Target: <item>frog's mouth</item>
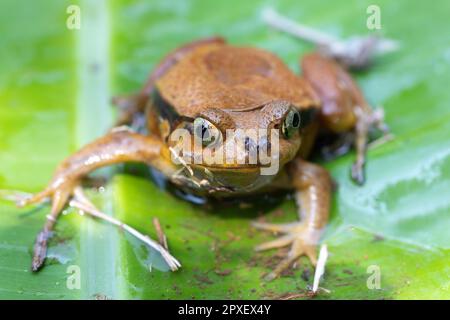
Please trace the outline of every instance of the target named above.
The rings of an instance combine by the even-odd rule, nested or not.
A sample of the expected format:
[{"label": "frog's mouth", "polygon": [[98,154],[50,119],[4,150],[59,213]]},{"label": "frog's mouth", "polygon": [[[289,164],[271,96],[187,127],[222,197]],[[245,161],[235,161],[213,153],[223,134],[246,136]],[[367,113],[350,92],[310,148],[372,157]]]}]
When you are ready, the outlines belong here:
[{"label": "frog's mouth", "polygon": [[[186,158],[180,157],[176,152],[172,150],[172,156],[175,156],[178,161],[178,170],[172,175],[171,180],[181,186],[186,186],[193,189],[207,193],[213,193],[217,191],[236,193],[254,191],[271,183],[279,173],[283,166],[295,156],[295,152],[276,153],[274,157],[269,157],[267,165],[259,163],[249,164],[249,160],[242,164],[235,161],[230,163],[217,163],[211,162],[195,163],[190,157]],[[285,148],[285,150],[294,150],[294,148]]]},{"label": "frog's mouth", "polygon": [[271,182],[275,176],[261,175],[261,169],[258,165],[250,166],[238,166],[224,167],[199,165],[197,164],[182,168],[173,175],[171,180],[177,184],[189,187],[195,190],[200,190],[208,194],[213,194],[217,192],[226,193],[240,193],[253,191]]}]

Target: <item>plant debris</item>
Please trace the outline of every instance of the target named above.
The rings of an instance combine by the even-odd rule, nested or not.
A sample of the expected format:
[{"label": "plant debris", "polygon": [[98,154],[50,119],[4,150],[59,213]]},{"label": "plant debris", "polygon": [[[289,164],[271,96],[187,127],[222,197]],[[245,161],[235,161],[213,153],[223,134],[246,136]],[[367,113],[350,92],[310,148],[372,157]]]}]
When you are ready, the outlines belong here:
[{"label": "plant debris", "polygon": [[371,63],[375,55],[379,55],[395,51],[400,47],[398,42],[393,40],[374,35],[370,35],[362,37],[352,37],[342,40],[314,28],[300,24],[280,14],[271,8],[267,8],[262,13],[262,19],[270,26],[281,31],[291,34],[295,37],[315,44],[323,55],[333,58],[340,62],[348,68],[357,69],[362,69],[368,67]]},{"label": "plant debris", "polygon": [[175,258],[161,245],[146,235],[144,235],[135,229],[128,225],[98,210],[90,201],[85,195],[81,187],[77,187],[74,192],[74,197],[69,203],[70,206],[79,209],[81,214],[87,213],[95,217],[109,222],[115,225],[134,236],[160,253],[172,271],[176,271],[181,265],[176,258]]},{"label": "plant debris", "polygon": [[321,246],[318,260],[315,272],[313,285],[312,290],[313,293],[316,294],[319,288],[319,285],[321,278],[325,271],[325,266],[328,256],[328,252],[327,245],[325,244]]},{"label": "plant debris", "polygon": [[167,238],[163,231],[160,223],[158,218],[155,217],[153,220],[153,223],[157,233],[159,242],[167,251],[168,249]]},{"label": "plant debris", "polygon": [[216,270],[214,271],[217,275],[222,276],[227,276],[231,274],[232,272],[232,270],[230,269],[226,269],[222,270]]}]

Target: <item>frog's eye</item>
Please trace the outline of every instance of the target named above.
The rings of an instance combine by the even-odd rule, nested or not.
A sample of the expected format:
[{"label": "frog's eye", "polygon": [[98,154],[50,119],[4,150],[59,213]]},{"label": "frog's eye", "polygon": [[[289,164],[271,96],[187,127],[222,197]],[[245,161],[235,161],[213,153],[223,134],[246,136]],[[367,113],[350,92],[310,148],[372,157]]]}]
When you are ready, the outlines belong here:
[{"label": "frog's eye", "polygon": [[290,109],[283,121],[281,129],[283,134],[285,138],[290,138],[300,127],[301,121],[300,114],[298,111],[294,109]]},{"label": "frog's eye", "polygon": [[209,121],[203,118],[199,117],[194,120],[194,134],[196,138],[200,140],[203,146],[209,146],[214,144],[218,142],[221,138],[221,134],[220,130]]}]

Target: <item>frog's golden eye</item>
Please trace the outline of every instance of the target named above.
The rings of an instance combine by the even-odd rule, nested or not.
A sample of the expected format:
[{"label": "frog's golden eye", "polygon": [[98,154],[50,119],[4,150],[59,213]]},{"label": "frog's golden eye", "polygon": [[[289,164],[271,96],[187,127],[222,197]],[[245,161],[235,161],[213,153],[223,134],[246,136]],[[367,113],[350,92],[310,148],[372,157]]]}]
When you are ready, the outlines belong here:
[{"label": "frog's golden eye", "polygon": [[221,134],[220,130],[209,121],[203,118],[199,117],[194,120],[194,134],[196,138],[200,140],[203,146],[211,146],[215,144],[221,140]]},{"label": "frog's golden eye", "polygon": [[281,129],[283,134],[285,138],[289,138],[300,128],[301,122],[300,114],[298,111],[294,109],[290,109],[283,121]]}]

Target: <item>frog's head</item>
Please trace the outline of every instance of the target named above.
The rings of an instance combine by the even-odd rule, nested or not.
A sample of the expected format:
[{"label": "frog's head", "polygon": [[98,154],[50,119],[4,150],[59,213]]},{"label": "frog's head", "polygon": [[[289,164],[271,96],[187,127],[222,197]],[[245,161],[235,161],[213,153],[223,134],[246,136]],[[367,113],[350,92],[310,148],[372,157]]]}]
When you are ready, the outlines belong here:
[{"label": "frog's head", "polygon": [[315,113],[313,108],[301,109],[286,101],[273,101],[262,106],[251,108],[240,108],[226,109],[210,108],[200,111],[196,117],[182,120],[171,133],[170,144],[173,156],[171,160],[178,160],[178,164],[186,166],[184,177],[192,176],[192,182],[211,190],[218,189],[226,189],[237,192],[242,191],[250,191],[268,183],[276,176],[283,166],[295,157],[301,145],[303,129],[310,123]]}]

